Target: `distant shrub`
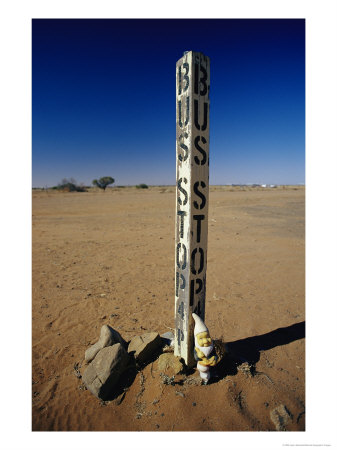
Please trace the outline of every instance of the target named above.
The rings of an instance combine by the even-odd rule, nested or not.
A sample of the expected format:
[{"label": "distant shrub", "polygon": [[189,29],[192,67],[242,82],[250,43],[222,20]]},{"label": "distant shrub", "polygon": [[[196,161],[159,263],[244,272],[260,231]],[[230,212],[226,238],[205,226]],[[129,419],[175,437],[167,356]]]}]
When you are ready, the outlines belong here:
[{"label": "distant shrub", "polygon": [[148,189],[148,185],[147,185],[143,183],[135,186],[137,187],[135,188],[140,189]]},{"label": "distant shrub", "polygon": [[86,190],[85,186],[81,185],[77,185],[77,181],[72,178],[70,180],[66,179],[63,179],[61,183],[51,189],[55,189],[66,192],[86,192]]}]

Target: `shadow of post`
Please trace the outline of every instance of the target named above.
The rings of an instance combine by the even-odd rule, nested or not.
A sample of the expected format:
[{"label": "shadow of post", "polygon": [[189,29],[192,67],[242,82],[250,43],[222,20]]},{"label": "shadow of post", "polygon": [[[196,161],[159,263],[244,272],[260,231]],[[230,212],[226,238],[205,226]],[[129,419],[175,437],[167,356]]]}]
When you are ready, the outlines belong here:
[{"label": "shadow of post", "polygon": [[246,361],[251,368],[252,375],[254,375],[256,363],[260,360],[260,351],[267,350],[301,339],[305,337],[305,322],[303,321],[284,328],[280,328],[265,334],[222,344],[226,346],[227,354],[218,365],[214,367],[215,382],[229,375],[233,375],[237,374],[237,367]]}]

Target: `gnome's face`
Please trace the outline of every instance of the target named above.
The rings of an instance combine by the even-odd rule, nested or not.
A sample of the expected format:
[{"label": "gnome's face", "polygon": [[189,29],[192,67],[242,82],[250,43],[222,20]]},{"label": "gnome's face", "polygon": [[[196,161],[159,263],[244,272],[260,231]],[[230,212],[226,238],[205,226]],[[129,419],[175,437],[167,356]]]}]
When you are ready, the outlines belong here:
[{"label": "gnome's face", "polygon": [[196,338],[197,344],[201,347],[207,347],[211,345],[212,341],[208,332],[206,331],[199,333],[195,336]]}]

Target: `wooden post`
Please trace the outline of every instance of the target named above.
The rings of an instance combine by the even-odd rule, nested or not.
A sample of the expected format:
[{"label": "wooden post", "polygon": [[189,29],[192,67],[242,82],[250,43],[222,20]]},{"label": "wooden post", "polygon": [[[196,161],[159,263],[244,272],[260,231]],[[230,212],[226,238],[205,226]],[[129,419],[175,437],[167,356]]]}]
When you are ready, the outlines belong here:
[{"label": "wooden post", "polygon": [[176,267],[175,288],[175,355],[183,358],[187,366],[191,366],[195,363],[193,355],[194,343],[194,321],[191,314],[196,312],[204,321],[205,315],[206,274],[208,222],[209,176],[209,111],[210,63],[208,57],[199,52],[187,51],[176,65],[176,177],[177,181],[176,190],[176,231],[175,238],[176,246],[175,263]]}]

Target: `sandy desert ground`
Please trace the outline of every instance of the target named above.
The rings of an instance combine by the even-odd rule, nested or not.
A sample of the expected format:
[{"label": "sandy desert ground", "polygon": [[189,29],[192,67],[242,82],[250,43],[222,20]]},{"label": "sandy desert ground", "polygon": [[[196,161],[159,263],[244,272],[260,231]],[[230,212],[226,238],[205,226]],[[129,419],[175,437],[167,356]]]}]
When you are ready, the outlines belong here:
[{"label": "sandy desert ground", "polygon": [[155,361],[136,373],[128,388],[110,402],[102,402],[85,389],[74,368],[84,373],[84,351],[98,339],[101,326],[108,323],[127,340],[148,331],[163,333],[174,327],[175,187],[151,187],[150,189],[120,188],[82,193],[62,193],[50,191],[33,191],[32,356],[32,431],[141,431],[276,431],[270,411],[283,404],[290,414],[285,429],[289,431],[305,431],[305,257],[304,188],[250,189],[212,187],[210,192],[206,322],[212,337],[227,342],[234,355],[240,355],[243,360],[229,359],[216,382],[201,387],[196,370],[179,378],[179,384],[171,385],[164,384]]}]

